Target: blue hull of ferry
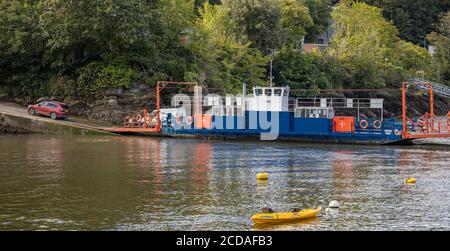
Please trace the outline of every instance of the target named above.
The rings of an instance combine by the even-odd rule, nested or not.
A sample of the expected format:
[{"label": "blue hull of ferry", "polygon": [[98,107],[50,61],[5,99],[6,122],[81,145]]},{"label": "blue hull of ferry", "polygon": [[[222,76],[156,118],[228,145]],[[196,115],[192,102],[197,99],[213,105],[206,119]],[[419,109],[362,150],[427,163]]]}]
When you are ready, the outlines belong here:
[{"label": "blue hull of ferry", "polygon": [[[324,118],[296,118],[292,112],[277,112],[276,116],[279,116],[279,131],[277,140],[286,141],[319,142],[362,144],[390,144],[402,141],[401,131],[402,127],[401,123],[394,120],[384,120],[381,129],[375,129],[371,126],[367,129],[359,128],[359,123],[355,123],[356,127],[355,132],[345,133],[333,132],[333,120]],[[261,133],[269,133],[268,127],[260,126],[258,122],[260,116],[264,116],[270,122],[272,117],[270,112],[252,112],[246,111],[245,126],[243,116],[212,116],[213,129],[195,129],[193,124],[189,125],[185,124],[180,128],[176,126],[174,127],[163,126],[162,130],[163,134],[173,136],[186,136],[206,138],[235,139],[257,139],[261,138]]]}]

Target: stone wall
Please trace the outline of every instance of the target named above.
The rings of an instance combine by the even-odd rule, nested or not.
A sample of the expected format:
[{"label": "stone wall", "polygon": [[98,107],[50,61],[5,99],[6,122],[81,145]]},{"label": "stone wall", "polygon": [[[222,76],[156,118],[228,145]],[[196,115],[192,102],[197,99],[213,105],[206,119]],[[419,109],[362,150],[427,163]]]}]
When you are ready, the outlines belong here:
[{"label": "stone wall", "polygon": [[23,117],[2,113],[0,113],[0,129],[1,133],[10,133],[14,134],[25,133],[41,133],[45,134],[68,135],[113,135],[107,132],[98,130],[94,128],[86,127],[79,125],[63,124],[52,121],[37,120],[31,118]]}]

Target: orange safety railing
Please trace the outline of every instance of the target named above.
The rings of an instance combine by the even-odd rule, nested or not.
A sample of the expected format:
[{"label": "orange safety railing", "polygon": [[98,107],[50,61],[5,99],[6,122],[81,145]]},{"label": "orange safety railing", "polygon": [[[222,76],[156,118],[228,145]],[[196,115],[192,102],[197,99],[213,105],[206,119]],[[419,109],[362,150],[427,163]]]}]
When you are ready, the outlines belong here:
[{"label": "orange safety railing", "polygon": [[[402,85],[402,106],[403,134],[403,138],[407,139],[422,138],[437,138],[450,137],[450,111],[444,116],[436,116],[434,112],[434,101],[433,82],[404,82]],[[406,95],[408,88],[413,85],[419,86],[423,89],[428,89],[430,97],[430,111],[425,113],[424,115],[416,120],[415,121],[407,116],[407,112]]]},{"label": "orange safety railing", "polygon": [[156,127],[157,123],[151,115],[144,109],[142,112],[142,114],[138,114],[134,116],[129,116],[125,117],[123,123],[123,127],[128,128],[152,128]]}]

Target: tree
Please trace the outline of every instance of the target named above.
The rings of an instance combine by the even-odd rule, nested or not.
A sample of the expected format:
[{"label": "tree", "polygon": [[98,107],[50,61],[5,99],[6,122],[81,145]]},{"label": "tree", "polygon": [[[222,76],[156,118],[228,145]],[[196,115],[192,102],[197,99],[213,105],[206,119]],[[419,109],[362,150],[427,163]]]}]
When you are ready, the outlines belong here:
[{"label": "tree", "polygon": [[242,42],[249,41],[252,43],[252,47],[257,49],[264,54],[270,54],[275,49],[280,49],[286,45],[294,47],[299,44],[306,34],[306,29],[311,27],[313,24],[312,18],[310,17],[308,8],[302,1],[294,0],[244,0],[240,1],[228,0],[224,0],[223,5],[228,11],[230,20],[233,24],[234,33],[238,35],[238,39]]},{"label": "tree", "polygon": [[450,10],[450,1],[444,0],[416,0],[412,1],[408,0],[365,0],[366,3],[382,8],[383,12],[385,18],[393,22],[398,29],[400,38],[414,43],[423,46],[425,42],[426,35],[436,30],[435,28],[441,14]]},{"label": "tree", "polygon": [[146,41],[151,39],[152,33],[148,24],[151,19],[151,14],[147,12],[145,1],[141,0],[122,1],[116,0],[109,0],[92,1],[82,0],[78,1],[62,0],[48,0],[43,2],[41,18],[40,24],[47,40],[47,45],[48,49],[47,58],[52,64],[53,68],[57,69],[62,73],[71,73],[75,68],[99,59],[108,57],[115,58],[133,49],[137,46],[144,45]]},{"label": "tree", "polygon": [[22,95],[30,93],[33,90],[40,91],[40,86],[46,77],[48,69],[46,69],[41,62],[41,58],[45,50],[45,41],[42,35],[42,31],[38,25],[39,15],[38,9],[35,1],[19,0],[13,0],[9,1],[0,1],[0,85],[11,90],[9,91],[14,91],[13,95]]},{"label": "tree", "polygon": [[191,71],[187,72],[186,78],[189,80],[197,79],[203,84],[212,87],[221,88],[228,91],[235,91],[239,90],[244,82],[250,85],[264,85],[263,79],[265,70],[264,66],[267,64],[267,59],[262,56],[258,51],[250,47],[250,43],[240,43],[234,31],[233,22],[228,18],[229,14],[228,9],[218,5],[214,6],[206,3],[199,11],[200,15],[195,24],[195,34],[194,42],[189,48],[194,52],[195,62]]},{"label": "tree", "polygon": [[436,52],[435,52],[433,65],[436,70],[436,75],[437,80],[450,86],[450,11],[443,15],[438,26],[437,32],[433,32],[426,37],[435,48]]},{"label": "tree", "polygon": [[381,9],[362,3],[350,1],[346,1],[338,5],[332,14],[334,24],[336,31],[329,54],[339,59],[347,62],[347,65],[353,66],[348,68],[353,75],[351,85],[358,84],[373,87],[391,85],[398,85],[397,81],[399,77],[391,77],[396,75],[400,75],[404,78],[409,78],[415,76],[416,72],[420,70],[426,70],[430,71],[428,65],[431,65],[430,57],[427,50],[398,38],[398,31],[392,23],[385,20],[382,15]]},{"label": "tree", "polygon": [[275,83],[279,85],[287,85],[294,89],[309,89],[313,90],[322,89],[326,89],[334,87],[336,88],[340,87],[345,77],[341,71],[337,68],[338,64],[335,59],[317,53],[309,54],[304,54],[299,51],[285,49],[276,55],[274,62],[274,67]]},{"label": "tree", "polygon": [[389,56],[389,49],[393,47],[397,39],[397,31],[395,27],[384,19],[381,13],[381,9],[362,3],[354,3],[352,4],[339,4],[332,14],[334,27],[336,31],[333,40],[332,47],[328,53],[341,59],[354,58],[364,58],[371,61],[375,64],[384,62],[385,58]]},{"label": "tree", "polygon": [[301,43],[307,34],[306,29],[313,26],[313,20],[309,14],[309,8],[297,0],[284,0],[281,4],[281,24],[285,31],[286,40],[284,44],[292,48],[297,49],[301,47]]},{"label": "tree", "polygon": [[392,52],[392,57],[394,61],[395,59],[394,65],[398,66],[402,71],[403,75],[408,76],[415,76],[418,71],[424,71],[428,74],[431,72],[426,71],[431,65],[431,57],[427,50],[419,46],[414,45],[413,43],[404,41],[405,40],[401,40],[396,43],[393,51]]},{"label": "tree", "polygon": [[281,7],[278,0],[244,0],[240,1],[226,0],[222,2],[225,9],[226,8],[229,14],[230,19],[233,24],[234,33],[238,35],[238,39],[242,42],[250,41],[252,43],[252,47],[257,49],[264,54],[270,54],[272,49],[279,48],[283,45],[284,40],[286,39],[283,30],[281,20]]},{"label": "tree", "polygon": [[118,0],[79,1],[61,0],[45,0],[42,5],[42,12],[39,23],[43,30],[47,43],[47,48],[44,61],[49,64],[58,76],[76,79],[76,88],[78,94],[82,90],[88,92],[100,90],[111,87],[127,87],[133,82],[138,81],[144,84],[154,76],[160,78],[182,78],[186,69],[187,50],[179,44],[179,33],[187,26],[191,25],[194,18],[194,7],[193,0],[162,0],[155,3],[143,0],[122,1]]},{"label": "tree", "polygon": [[306,0],[306,5],[308,6],[309,12],[314,24],[306,29],[307,36],[306,37],[306,41],[315,43],[317,37],[324,33],[328,28],[330,24],[331,16],[331,7],[332,5],[331,0]]}]

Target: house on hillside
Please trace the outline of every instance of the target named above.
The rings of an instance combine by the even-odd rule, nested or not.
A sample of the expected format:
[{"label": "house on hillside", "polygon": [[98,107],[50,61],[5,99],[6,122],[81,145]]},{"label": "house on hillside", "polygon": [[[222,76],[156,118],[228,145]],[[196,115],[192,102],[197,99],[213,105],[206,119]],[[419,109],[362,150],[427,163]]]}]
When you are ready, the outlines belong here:
[{"label": "house on hillside", "polygon": [[324,33],[317,37],[316,42],[317,43],[304,43],[303,45],[303,49],[304,53],[310,53],[316,50],[322,51],[326,49],[330,46],[332,39],[333,36],[335,32],[331,22],[330,23],[327,29]]}]

